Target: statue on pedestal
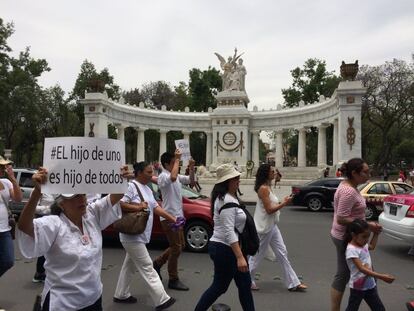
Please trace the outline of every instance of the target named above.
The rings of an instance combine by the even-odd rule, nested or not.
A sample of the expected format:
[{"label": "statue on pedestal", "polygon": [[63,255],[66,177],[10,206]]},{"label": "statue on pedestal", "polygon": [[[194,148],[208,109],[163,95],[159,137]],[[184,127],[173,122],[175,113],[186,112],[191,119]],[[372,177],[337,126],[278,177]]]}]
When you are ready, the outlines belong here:
[{"label": "statue on pedestal", "polygon": [[229,56],[227,62],[219,53],[214,53],[218,58],[220,62],[220,65],[223,71],[222,77],[223,83],[222,87],[224,91],[245,91],[245,77],[247,73],[245,66],[243,65],[243,61],[240,57],[244,54],[237,55],[237,48],[235,48],[234,56]]}]

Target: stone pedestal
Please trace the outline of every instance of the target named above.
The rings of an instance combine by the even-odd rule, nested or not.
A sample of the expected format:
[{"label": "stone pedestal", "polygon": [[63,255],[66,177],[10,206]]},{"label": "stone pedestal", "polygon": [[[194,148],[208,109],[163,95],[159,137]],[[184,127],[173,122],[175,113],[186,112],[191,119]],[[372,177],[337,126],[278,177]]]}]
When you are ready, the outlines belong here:
[{"label": "stone pedestal", "polygon": [[218,106],[210,115],[212,122],[212,164],[210,167],[211,170],[223,163],[232,163],[237,162],[240,168],[245,166],[246,162],[251,159],[250,146],[250,136],[249,125],[251,116],[246,107],[249,101],[247,94],[243,91],[224,91],[217,94]]}]

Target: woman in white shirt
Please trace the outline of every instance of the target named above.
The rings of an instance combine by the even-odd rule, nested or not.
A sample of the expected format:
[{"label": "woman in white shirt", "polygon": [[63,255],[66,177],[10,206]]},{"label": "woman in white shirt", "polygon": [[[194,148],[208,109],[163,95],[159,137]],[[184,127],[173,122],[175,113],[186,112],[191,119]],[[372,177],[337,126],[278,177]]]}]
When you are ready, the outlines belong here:
[{"label": "woman in white shirt", "polygon": [[243,311],[254,311],[255,309],[252,294],[250,289],[251,281],[246,258],[244,256],[239,245],[239,237],[235,230],[242,232],[244,228],[246,220],[246,215],[241,208],[235,207],[228,208],[221,210],[224,205],[228,203],[233,203],[240,204],[236,193],[240,182],[240,173],[230,164],[223,164],[216,169],[217,180],[211,194],[211,208],[213,216],[214,224],[213,234],[209,242],[208,248],[210,256],[214,264],[214,277],[212,285],[204,292],[197,305],[194,311],[206,311],[220,296],[226,292],[233,278],[238,288],[239,300]]},{"label": "woman in white shirt", "polygon": [[6,160],[0,156],[0,177],[6,176],[9,178],[0,178],[0,277],[14,265],[14,249],[11,231],[11,227],[9,225],[9,215],[7,206],[10,199],[19,203],[22,199],[22,193],[14,175],[12,167],[12,161]]},{"label": "woman in white shirt", "polygon": [[[252,280],[254,279],[255,273],[258,266],[265,255],[269,245],[275,254],[278,261],[280,263],[284,273],[284,281],[289,291],[302,291],[306,290],[307,286],[301,283],[291,265],[289,261],[286,247],[284,243],[283,238],[277,224],[279,218],[280,210],[291,202],[292,198],[287,195],[281,204],[278,199],[273,193],[271,187],[271,183],[275,177],[276,171],[275,167],[268,164],[262,164],[258,169],[256,177],[254,190],[258,193],[258,199],[254,215],[254,219],[259,237],[260,241],[259,251],[256,255],[249,258],[249,267]],[[251,282],[251,290],[259,290],[254,281]]]},{"label": "woman in white shirt", "polygon": [[[171,225],[175,224],[177,219],[159,206],[153,195],[152,191],[147,185],[151,180],[153,173],[153,167],[148,163],[144,162],[134,163],[134,170],[135,180],[129,183],[128,190],[121,200],[121,207],[124,212],[135,212],[147,208],[150,213],[144,233],[132,235],[120,233],[120,240],[126,251],[126,255],[120,273],[117,284],[113,301],[117,303],[134,303],[138,301],[130,292],[130,285],[133,276],[137,270],[141,276],[147,290],[155,307],[155,310],[163,310],[174,304],[176,300],[168,295],[165,290],[157,272],[153,267],[153,263],[146,247],[150,240],[153,224],[153,220],[154,214],[165,218]],[[138,193],[138,188],[141,194]],[[144,201],[141,200],[141,195]]]},{"label": "woman in white shirt", "polygon": [[[75,310],[102,311],[102,284],[100,279],[102,262],[102,238],[101,231],[121,217],[121,210],[118,202],[124,194],[111,194],[93,203],[88,205],[84,194],[61,194],[56,197],[56,202],[59,209],[59,215],[52,215],[34,219],[36,206],[41,196],[41,184],[47,181],[47,172],[46,168],[40,168],[32,178],[35,184],[34,189],[28,202],[20,215],[17,234],[20,249],[23,255],[28,258],[34,258],[45,255],[46,260],[45,264],[46,278],[42,296],[42,310],[60,310],[71,311]],[[128,176],[127,167],[123,167],[122,172],[123,177]]]}]

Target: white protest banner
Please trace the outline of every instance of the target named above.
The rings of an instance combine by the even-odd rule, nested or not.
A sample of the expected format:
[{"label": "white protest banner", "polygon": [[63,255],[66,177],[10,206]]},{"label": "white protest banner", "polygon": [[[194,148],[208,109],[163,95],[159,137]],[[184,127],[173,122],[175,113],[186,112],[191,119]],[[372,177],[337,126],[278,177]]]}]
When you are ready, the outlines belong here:
[{"label": "white protest banner", "polygon": [[56,138],[46,138],[44,146],[43,165],[48,171],[48,180],[46,184],[42,185],[42,192],[51,194],[68,193],[80,194],[95,193],[124,193],[127,189],[127,180],[122,177],[121,172],[121,168],[125,163],[125,142],[120,140],[99,138],[79,137],[60,137]]},{"label": "white protest banner", "polygon": [[189,141],[185,139],[181,139],[179,140],[175,140],[175,144],[176,148],[180,150],[182,154],[181,156],[181,160],[185,162],[189,160],[191,157]]}]

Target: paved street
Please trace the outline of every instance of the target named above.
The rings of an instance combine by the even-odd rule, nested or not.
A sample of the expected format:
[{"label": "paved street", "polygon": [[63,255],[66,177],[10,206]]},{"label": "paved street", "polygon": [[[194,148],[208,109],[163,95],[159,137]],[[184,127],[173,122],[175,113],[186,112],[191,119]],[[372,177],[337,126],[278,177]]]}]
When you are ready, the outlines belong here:
[{"label": "paved street", "polygon": [[[289,253],[290,260],[295,270],[309,286],[308,293],[289,293],[281,281],[282,276],[279,264],[264,260],[256,277],[261,290],[253,293],[257,310],[329,310],[329,292],[330,284],[335,267],[335,252],[329,236],[329,231],[333,212],[310,213],[305,208],[288,207],[282,212],[280,225]],[[406,256],[409,246],[385,236],[381,236],[376,250],[372,252],[373,263],[378,271],[394,274],[397,279],[392,285],[379,282],[380,295],[387,309],[392,311],[405,310],[404,302],[414,297],[414,260]],[[36,261],[30,261],[22,258],[16,249],[17,260],[15,266],[0,279],[0,307],[10,311],[21,311],[30,310],[36,293],[40,293],[43,285],[31,283]],[[179,260],[181,279],[192,288],[187,292],[179,292],[168,290],[169,294],[177,298],[177,303],[169,310],[191,311],[202,293],[210,284],[212,277],[212,263],[207,254],[196,254],[185,252]],[[132,305],[121,305],[112,303],[112,297],[124,255],[124,249],[119,244],[111,244],[104,247],[102,278],[104,289],[103,301],[105,310],[152,310],[151,302],[138,276],[134,280],[131,288],[132,294],[139,299],[139,303]],[[238,303],[236,287],[232,284],[227,293],[218,300],[231,305],[233,310],[241,310]],[[159,254],[165,245],[161,244],[150,246],[150,253],[153,258]],[[280,189],[282,195],[289,194],[290,188],[286,186]],[[163,273],[165,285],[167,276],[164,267]],[[369,310],[365,304],[359,310]],[[242,187],[242,191],[248,192],[249,190]],[[203,185],[207,192],[208,186]],[[252,193],[246,195],[254,197]]]}]

